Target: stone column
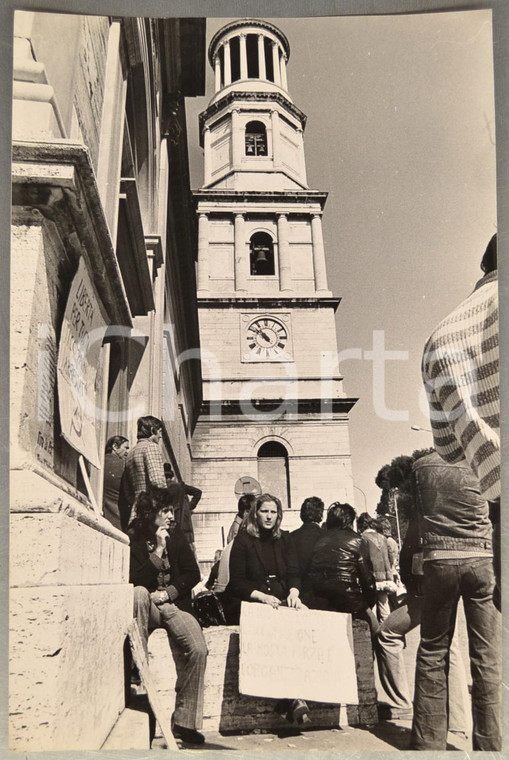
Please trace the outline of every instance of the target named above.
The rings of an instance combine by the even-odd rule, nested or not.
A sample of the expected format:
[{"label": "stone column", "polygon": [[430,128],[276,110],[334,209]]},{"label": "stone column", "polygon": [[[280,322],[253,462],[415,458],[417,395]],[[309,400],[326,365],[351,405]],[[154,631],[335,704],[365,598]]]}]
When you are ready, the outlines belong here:
[{"label": "stone column", "polygon": [[206,185],[210,183],[211,179],[211,134],[209,126],[204,127],[204,184]]},{"label": "stone column", "polygon": [[288,219],[287,214],[280,214],[277,221],[278,233],[279,267],[280,291],[292,291],[292,283],[291,266],[289,240]]},{"label": "stone column", "polygon": [[101,123],[97,169],[97,181],[114,246],[116,243],[119,205],[118,198],[119,181],[121,169],[125,105],[127,89],[127,81],[124,77],[119,51],[121,44],[121,21],[113,21],[110,26],[105,76],[105,91],[107,95],[104,101]]},{"label": "stone column", "polygon": [[224,54],[224,86],[227,86],[231,84],[231,64],[230,49],[230,45],[229,41],[226,41],[223,46]]},{"label": "stone column", "polygon": [[215,84],[215,92],[218,92],[221,88],[221,64],[219,55],[216,55],[214,62]]},{"label": "stone column", "polygon": [[266,69],[265,52],[264,39],[265,39],[263,34],[258,34],[258,58],[259,74],[259,78],[264,80],[267,78]]},{"label": "stone column", "polygon": [[198,291],[203,291],[207,292],[210,288],[209,283],[209,265],[208,234],[208,215],[205,213],[199,213],[198,236]]},{"label": "stone column", "polygon": [[277,43],[273,42],[272,49],[273,64],[274,76],[274,83],[279,86],[281,86],[281,82],[279,62],[279,48]]},{"label": "stone column", "polygon": [[315,281],[315,289],[318,291],[327,291],[327,281],[324,249],[321,217],[318,213],[312,216],[311,224],[313,253],[313,262]]},{"label": "stone column", "polygon": [[248,79],[247,59],[246,34],[240,34],[240,79],[243,80]]},{"label": "stone column", "polygon": [[275,109],[271,111],[272,139],[272,144],[273,162],[274,168],[280,165],[280,130],[279,113]]},{"label": "stone column", "polygon": [[236,291],[248,291],[247,280],[249,273],[249,259],[245,239],[244,214],[235,214],[234,241],[234,255],[235,277],[235,287]]},{"label": "stone column", "polygon": [[298,142],[299,162],[299,171],[303,184],[307,185],[307,180],[306,167],[304,147],[303,132],[302,128],[298,128],[297,132],[299,143]]},{"label": "stone column", "polygon": [[283,54],[281,57],[281,85],[287,92],[288,90],[287,74],[286,65],[286,58]]},{"label": "stone column", "polygon": [[239,109],[234,109],[232,112],[232,169],[240,169],[240,165],[243,153],[242,146],[242,139],[243,135],[240,122],[240,113]]}]

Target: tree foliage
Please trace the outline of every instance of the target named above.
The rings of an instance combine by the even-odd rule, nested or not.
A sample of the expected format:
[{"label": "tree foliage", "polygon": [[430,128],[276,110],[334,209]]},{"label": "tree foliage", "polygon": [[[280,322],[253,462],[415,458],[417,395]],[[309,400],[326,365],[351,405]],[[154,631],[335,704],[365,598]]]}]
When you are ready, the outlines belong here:
[{"label": "tree foliage", "polygon": [[380,499],[376,509],[376,514],[386,516],[395,520],[395,509],[397,509],[401,535],[404,536],[408,520],[411,515],[413,508],[412,481],[412,467],[415,460],[435,450],[431,448],[417,449],[410,455],[400,455],[394,458],[380,469],[375,478],[375,483],[382,491]]}]

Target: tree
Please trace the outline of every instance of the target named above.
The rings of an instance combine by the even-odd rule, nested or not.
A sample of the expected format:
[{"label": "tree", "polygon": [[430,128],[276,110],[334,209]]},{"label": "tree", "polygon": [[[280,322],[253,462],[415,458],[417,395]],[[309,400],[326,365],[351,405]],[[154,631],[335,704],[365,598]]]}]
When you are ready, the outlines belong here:
[{"label": "tree", "polygon": [[376,514],[386,516],[395,523],[397,519],[401,541],[404,537],[409,519],[413,510],[412,479],[412,467],[415,460],[433,451],[433,447],[415,450],[411,455],[400,455],[392,459],[390,463],[383,466],[378,472],[375,478],[375,483],[382,491],[381,497],[376,509]]}]

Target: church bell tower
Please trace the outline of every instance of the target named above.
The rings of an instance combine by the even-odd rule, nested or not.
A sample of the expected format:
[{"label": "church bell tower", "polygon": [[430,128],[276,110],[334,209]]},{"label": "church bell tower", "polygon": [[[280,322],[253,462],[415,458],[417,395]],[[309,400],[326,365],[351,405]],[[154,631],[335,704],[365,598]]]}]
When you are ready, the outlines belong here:
[{"label": "church bell tower", "polygon": [[326,502],[353,500],[348,423],[348,414],[357,399],[346,398],[338,365],[335,313],[340,301],[328,289],[321,221],[328,193],[308,188],[304,145],[305,115],[293,102],[288,91],[287,68],[291,50],[286,36],[272,24],[263,20],[245,19],[226,24],[211,40],[208,57],[215,74],[215,91],[206,110],[200,116],[200,138],[204,153],[204,187],[194,193],[198,217],[198,296],[204,401],[192,442],[194,481],[205,493],[194,518],[199,533],[199,524],[227,528],[236,509],[235,483],[241,478],[255,478],[263,489],[279,497],[285,506],[284,529],[298,527],[300,505],[307,496],[318,496]]}]

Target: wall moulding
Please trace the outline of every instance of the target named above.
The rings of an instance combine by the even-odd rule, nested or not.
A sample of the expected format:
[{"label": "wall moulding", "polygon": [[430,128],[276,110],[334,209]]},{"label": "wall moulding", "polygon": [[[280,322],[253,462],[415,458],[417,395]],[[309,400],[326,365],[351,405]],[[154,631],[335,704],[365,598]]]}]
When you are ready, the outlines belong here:
[{"label": "wall moulding", "polygon": [[89,153],[85,146],[65,140],[53,140],[38,142],[14,142],[12,156],[13,206],[37,209],[41,214],[55,223],[67,253],[77,263],[80,255],[84,256],[90,269],[94,274],[95,284],[111,323],[132,327],[132,321],[110,233],[104,214]]}]

